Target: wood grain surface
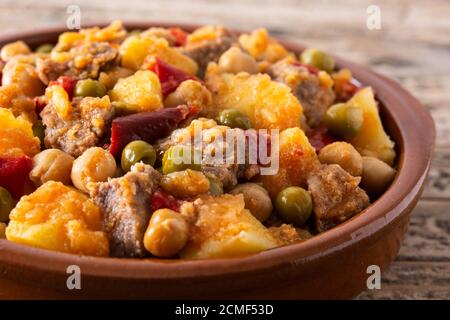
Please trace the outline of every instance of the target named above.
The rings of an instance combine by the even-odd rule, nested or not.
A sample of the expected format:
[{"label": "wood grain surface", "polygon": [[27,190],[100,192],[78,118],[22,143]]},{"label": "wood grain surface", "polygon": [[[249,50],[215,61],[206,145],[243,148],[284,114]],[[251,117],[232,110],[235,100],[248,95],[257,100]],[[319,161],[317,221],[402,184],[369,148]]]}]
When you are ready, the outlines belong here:
[{"label": "wood grain surface", "polygon": [[[30,1],[24,0],[0,0],[0,29],[3,33],[49,26],[65,26],[67,4],[78,4],[81,9],[82,24],[116,19],[131,20],[144,20],[209,24],[223,24],[232,28],[249,29],[263,26],[276,36],[322,48],[330,52],[369,67],[400,82],[428,107],[434,118],[437,129],[436,149],[430,176],[422,198],[413,213],[409,230],[397,259],[383,276],[381,290],[364,291],[357,299],[450,299],[450,15],[450,1],[440,0],[356,1],[246,0],[201,0],[149,1],[77,0],[73,1],[51,0]],[[367,7],[374,3],[381,8],[381,30],[370,30],[366,27]]]}]

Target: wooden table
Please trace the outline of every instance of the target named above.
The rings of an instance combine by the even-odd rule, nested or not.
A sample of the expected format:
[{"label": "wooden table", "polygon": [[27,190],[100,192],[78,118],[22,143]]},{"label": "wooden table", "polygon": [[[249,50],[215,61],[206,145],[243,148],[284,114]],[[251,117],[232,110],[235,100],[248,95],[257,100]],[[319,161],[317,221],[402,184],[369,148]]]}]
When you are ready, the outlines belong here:
[{"label": "wooden table", "polygon": [[[75,2],[80,4],[82,23],[116,19],[131,20],[135,19],[159,21],[192,22],[202,24],[223,24],[230,27],[248,29],[264,26],[274,35],[321,48],[367,66],[400,82],[429,108],[436,122],[437,131],[436,150],[428,183],[423,196],[413,214],[409,230],[398,257],[383,277],[381,290],[363,292],[358,299],[398,298],[405,299],[416,298],[423,299],[450,298],[450,15],[450,2],[442,0],[422,1],[399,0],[357,1],[246,0],[227,0],[143,1],[79,0],[75,1],[47,0],[38,1],[16,0],[1,0],[0,5],[0,29],[4,32],[36,28],[53,25],[64,25],[67,17],[66,9],[68,4]],[[381,10],[381,30],[370,30],[366,27],[367,7],[375,1]]]}]

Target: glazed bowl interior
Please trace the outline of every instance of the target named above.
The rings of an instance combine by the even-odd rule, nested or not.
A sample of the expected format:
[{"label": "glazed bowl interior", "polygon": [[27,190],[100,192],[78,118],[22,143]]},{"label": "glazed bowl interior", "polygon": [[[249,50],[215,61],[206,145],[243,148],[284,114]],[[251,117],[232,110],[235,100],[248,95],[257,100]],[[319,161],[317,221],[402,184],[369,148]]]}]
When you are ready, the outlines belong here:
[{"label": "glazed bowl interior", "polygon": [[[368,237],[394,220],[406,207],[411,205],[411,198],[418,194],[422,188],[430,163],[435,134],[433,121],[423,106],[395,82],[364,68],[336,57],[337,67],[342,68],[349,68],[356,79],[366,86],[372,86],[380,103],[380,110],[384,125],[396,145],[397,159],[397,176],[388,190],[365,210],[349,220],[306,241],[246,256],[222,259],[194,260],[159,259],[126,259],[89,257],[49,251],[17,244],[0,239],[0,260],[10,260],[19,265],[32,268],[42,268],[55,273],[63,273],[66,265],[77,264],[81,266],[84,274],[109,278],[128,278],[161,280],[168,279],[204,277],[239,273],[243,274],[261,271],[276,270],[280,265],[315,259]],[[45,43],[55,43],[59,34],[67,30],[61,27],[55,29],[16,34],[0,37],[0,46],[8,42],[22,39],[32,47]],[[153,26],[174,26],[166,23],[124,23],[128,29],[143,29]],[[281,41],[288,49],[298,53],[304,48],[300,45]],[[176,24],[187,31],[191,31],[198,26]]]}]

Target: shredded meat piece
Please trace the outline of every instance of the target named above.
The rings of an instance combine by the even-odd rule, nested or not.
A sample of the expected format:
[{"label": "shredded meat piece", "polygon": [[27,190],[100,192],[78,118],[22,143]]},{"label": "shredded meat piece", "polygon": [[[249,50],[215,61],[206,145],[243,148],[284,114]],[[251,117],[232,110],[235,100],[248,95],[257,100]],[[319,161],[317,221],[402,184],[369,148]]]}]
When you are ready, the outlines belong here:
[{"label": "shredded meat piece", "polygon": [[[201,118],[197,122],[203,122],[203,126],[201,130],[203,154],[201,166],[201,171],[209,175],[213,176],[221,182],[225,190],[230,190],[237,185],[240,178],[251,179],[260,173],[260,168],[258,164],[250,163],[249,158],[249,143],[245,144],[245,163],[238,163],[238,156],[237,152],[229,154],[232,158],[226,159],[227,155],[227,148],[234,147],[227,144],[225,133],[230,134],[235,133],[233,142],[236,147],[239,134],[245,134],[244,130],[235,128],[235,130],[225,126],[220,126],[213,120],[207,122]],[[159,153],[161,154],[172,146],[179,144],[189,144],[193,143],[193,126],[189,126],[175,130],[169,137],[159,140],[155,146]],[[211,136],[217,137],[222,135],[223,139],[220,144],[220,140],[209,141]],[[250,131],[248,136],[257,139],[252,135],[255,131]],[[220,158],[216,155],[221,155],[224,157]]]},{"label": "shredded meat piece", "polygon": [[310,175],[307,181],[309,190],[313,199],[313,209],[315,217],[316,228],[320,232],[327,230],[347,220],[364,209],[369,205],[369,198],[364,190],[358,187],[361,178],[352,176],[344,170],[339,165],[333,164],[331,165],[322,165]]},{"label": "shredded meat piece", "polygon": [[144,257],[147,253],[143,244],[143,237],[151,214],[150,207],[150,200],[152,195],[158,187],[161,178],[161,174],[150,166],[142,163],[136,163],[128,173],[121,177],[112,179],[106,182],[92,184],[88,186],[91,196],[94,201],[104,212],[104,226],[109,238],[111,254],[116,257]]},{"label": "shredded meat piece", "polygon": [[298,99],[301,102],[308,125],[312,127],[319,125],[325,112],[334,101],[335,95],[332,89],[321,85],[320,81],[317,75],[313,74],[305,67],[294,62],[289,57],[276,63],[269,68],[268,72],[275,81],[282,82],[289,86],[294,94]]},{"label": "shredded meat piece", "polygon": [[236,42],[237,38],[232,33],[225,29],[221,28],[219,31],[219,35],[216,39],[212,40],[207,40],[190,44],[188,44],[184,47],[180,48],[181,53],[185,54],[191,58],[196,61],[199,66],[199,75],[202,77],[204,73],[209,62],[218,62],[220,56],[232,46],[232,44]]},{"label": "shredded meat piece", "polygon": [[39,77],[45,84],[55,80],[60,76],[65,75],[78,79],[97,78],[101,69],[109,67],[117,63],[119,54],[117,49],[106,42],[94,42],[90,43],[87,43],[71,48],[68,52],[58,53],[67,55],[62,62],[58,61],[54,61],[51,57],[42,57],[37,60],[37,69]]},{"label": "shredded meat piece", "polygon": [[51,103],[46,106],[40,114],[43,122],[46,125],[44,141],[47,148],[58,148],[75,157],[79,156],[87,149],[96,145],[101,137],[105,134],[113,116],[114,110],[108,98],[104,99],[89,97],[83,98],[74,98],[72,102],[74,111],[69,119],[62,119],[56,110],[55,106]]}]

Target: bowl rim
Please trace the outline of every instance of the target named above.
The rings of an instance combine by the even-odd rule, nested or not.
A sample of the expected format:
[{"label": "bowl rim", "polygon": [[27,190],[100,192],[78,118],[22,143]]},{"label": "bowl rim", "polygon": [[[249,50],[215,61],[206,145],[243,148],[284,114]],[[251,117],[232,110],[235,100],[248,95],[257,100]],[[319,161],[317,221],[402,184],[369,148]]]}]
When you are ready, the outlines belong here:
[{"label": "bowl rim", "polygon": [[[198,260],[175,260],[152,258],[142,259],[82,256],[36,248],[11,242],[0,238],[0,264],[20,266],[31,269],[38,269],[57,274],[64,274],[68,265],[79,265],[84,276],[89,276],[103,278],[155,280],[208,277],[275,270],[284,265],[314,260],[351,245],[378,232],[400,216],[406,208],[415,205],[415,200],[422,189],[430,166],[436,133],[432,117],[424,106],[396,82],[366,68],[334,56],[338,67],[349,68],[357,80],[375,90],[382,114],[390,118],[399,141],[395,141],[397,146],[398,171],[395,180],[384,194],[361,213],[339,225],[306,241],[240,257]],[[23,40],[33,46],[55,37],[58,34],[68,30],[64,27],[51,27],[30,31],[10,33],[5,35],[0,35],[0,46],[12,41]],[[154,26],[169,27],[179,27],[189,31],[200,26],[195,24],[172,23],[153,21],[124,21],[124,25],[130,29],[142,29]],[[305,47],[295,42],[277,39],[294,53],[298,53]],[[87,25],[82,27],[107,25],[109,23],[100,22]],[[233,30],[238,33],[243,31]]]}]

